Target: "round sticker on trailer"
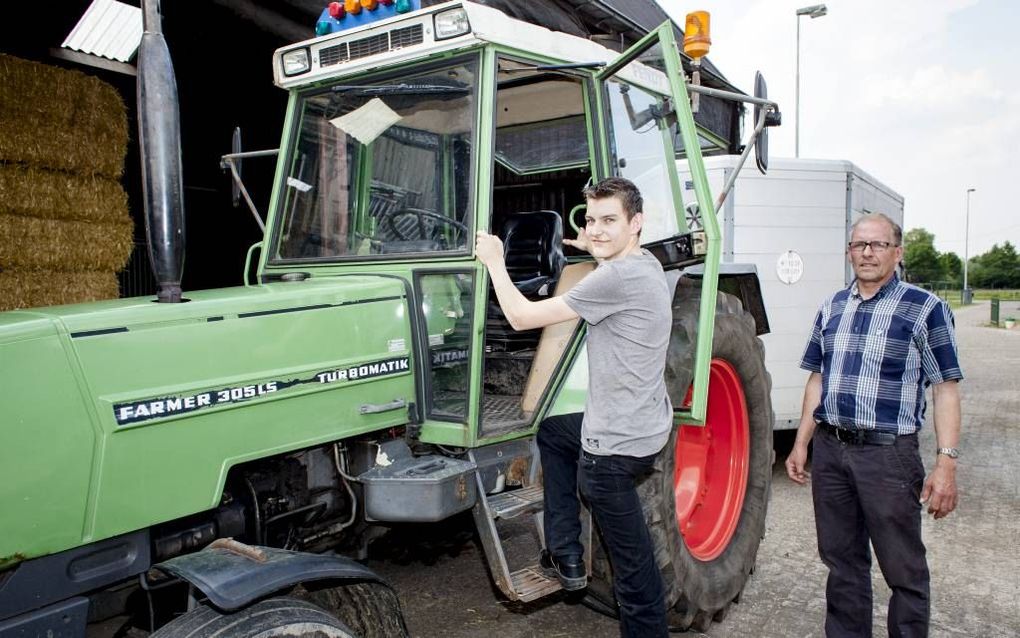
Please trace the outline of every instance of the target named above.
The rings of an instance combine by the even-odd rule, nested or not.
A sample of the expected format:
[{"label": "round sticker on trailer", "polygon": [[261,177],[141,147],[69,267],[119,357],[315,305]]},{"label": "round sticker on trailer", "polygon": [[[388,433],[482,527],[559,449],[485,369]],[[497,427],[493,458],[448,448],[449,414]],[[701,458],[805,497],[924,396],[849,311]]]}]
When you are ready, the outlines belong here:
[{"label": "round sticker on trailer", "polygon": [[804,271],[804,263],[802,257],[795,251],[789,250],[780,255],[777,261],[776,270],[778,278],[784,283],[789,284],[794,284],[800,280]]}]

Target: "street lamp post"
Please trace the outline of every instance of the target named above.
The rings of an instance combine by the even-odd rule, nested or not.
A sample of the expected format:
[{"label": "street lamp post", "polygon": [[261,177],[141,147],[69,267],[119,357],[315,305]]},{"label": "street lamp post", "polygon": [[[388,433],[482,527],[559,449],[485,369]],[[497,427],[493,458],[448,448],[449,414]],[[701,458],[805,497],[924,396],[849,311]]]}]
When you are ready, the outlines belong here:
[{"label": "street lamp post", "polygon": [[970,196],[972,192],[975,192],[976,188],[968,188],[966,192],[965,238],[964,254],[963,288],[961,296],[961,302],[965,305],[969,305],[971,301],[971,295],[968,283],[969,240],[969,222]]},{"label": "street lamp post", "polygon": [[796,57],[796,87],[795,110],[795,157],[799,157],[799,127],[800,95],[800,17],[806,15],[813,19],[827,15],[827,8],[825,4],[818,4],[805,7],[796,10],[797,22]]}]

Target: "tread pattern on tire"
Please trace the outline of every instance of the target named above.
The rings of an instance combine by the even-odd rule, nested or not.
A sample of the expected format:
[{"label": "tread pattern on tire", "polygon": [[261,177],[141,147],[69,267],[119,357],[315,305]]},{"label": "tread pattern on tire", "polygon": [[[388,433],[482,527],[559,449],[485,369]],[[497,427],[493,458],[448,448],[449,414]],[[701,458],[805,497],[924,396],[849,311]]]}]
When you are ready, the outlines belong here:
[{"label": "tread pattern on tire", "polygon": [[293,595],[333,612],[361,638],[402,638],[408,635],[397,594],[387,585],[371,582],[345,583],[337,587],[315,588],[314,583],[298,588]]},{"label": "tread pattern on tire", "polygon": [[151,638],[257,638],[273,636],[303,635],[312,638],[358,638],[353,632],[333,615],[322,608],[305,601],[289,597],[278,597],[260,601],[251,606],[232,613],[223,612],[204,604],[188,612],[151,634]]}]

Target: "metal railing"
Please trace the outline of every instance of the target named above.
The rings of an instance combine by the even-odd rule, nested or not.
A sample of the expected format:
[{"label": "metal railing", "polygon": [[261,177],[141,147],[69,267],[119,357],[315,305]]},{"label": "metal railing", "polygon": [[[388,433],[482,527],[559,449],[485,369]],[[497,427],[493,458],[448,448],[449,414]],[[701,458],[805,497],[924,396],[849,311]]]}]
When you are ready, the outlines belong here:
[{"label": "metal railing", "polygon": [[147,244],[143,241],[135,241],[132,251],[127,264],[123,270],[117,274],[121,298],[156,295],[157,285],[150,264],[147,252]]}]

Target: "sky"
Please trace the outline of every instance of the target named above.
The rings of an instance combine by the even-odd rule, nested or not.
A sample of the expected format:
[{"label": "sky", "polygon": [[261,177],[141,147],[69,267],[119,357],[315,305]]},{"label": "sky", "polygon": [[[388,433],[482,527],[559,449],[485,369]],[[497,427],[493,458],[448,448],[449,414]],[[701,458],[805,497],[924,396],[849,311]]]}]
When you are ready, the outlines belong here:
[{"label": "sky", "polygon": [[[1007,240],[1020,247],[1020,172],[1016,163],[1020,140],[1020,3],[1013,0],[828,0],[826,16],[800,18],[800,157],[849,160],[905,197],[905,230],[922,227],[934,233],[936,250],[965,255],[967,188],[977,189],[970,196],[968,255],[973,257]],[[769,97],[779,103],[784,124],[770,131],[770,157],[794,157],[797,23],[796,9],[818,3],[813,0],[657,0],[680,25],[688,11],[710,11],[712,47],[709,57],[733,85],[750,94],[756,69],[762,71],[768,83]]]}]

